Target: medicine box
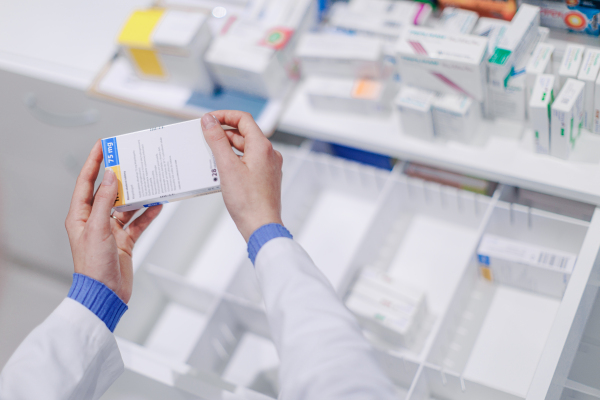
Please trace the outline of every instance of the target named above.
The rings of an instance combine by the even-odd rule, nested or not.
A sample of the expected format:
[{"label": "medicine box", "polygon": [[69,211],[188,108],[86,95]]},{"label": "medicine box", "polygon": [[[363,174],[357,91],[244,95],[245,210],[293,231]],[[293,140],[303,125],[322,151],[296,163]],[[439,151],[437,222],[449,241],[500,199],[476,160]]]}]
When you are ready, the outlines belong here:
[{"label": "medicine box", "polygon": [[438,29],[448,32],[455,33],[470,34],[476,25],[479,17],[477,13],[475,12],[453,7],[446,7],[441,14]]},{"label": "medicine box", "polygon": [[564,85],[551,108],[551,140],[550,147],[551,155],[560,158],[567,159],[580,135],[583,123],[584,103],[584,91],[585,83],[574,79],[569,78]]},{"label": "medicine box", "polygon": [[529,4],[539,6],[541,10],[541,24],[547,27],[556,28],[578,33],[585,33],[597,37],[600,33],[600,25],[598,22],[598,15],[600,12],[600,5],[595,1],[584,1],[546,0],[523,0]]},{"label": "medicine box", "polygon": [[525,68],[526,78],[526,89],[527,103],[529,104],[530,99],[539,74],[553,74],[552,70],[554,46],[547,43],[539,42],[535,48]]},{"label": "medicine box", "polygon": [[356,34],[373,36],[389,40],[397,40],[406,26],[425,24],[432,12],[432,5],[410,1],[374,0],[376,1],[352,1],[351,3],[337,2],[332,6],[329,17],[329,25],[335,28]]},{"label": "medicine box", "polygon": [[437,0],[440,7],[456,7],[462,9],[476,11],[481,17],[500,18],[509,21],[513,18],[517,9],[517,2],[513,0],[495,1],[497,0]]},{"label": "medicine box", "polygon": [[434,92],[427,90],[409,86],[404,86],[398,95],[395,100],[395,106],[398,112],[403,134],[412,136],[431,141],[434,137],[432,106],[436,96]]},{"label": "medicine box", "polygon": [[510,24],[510,22],[494,18],[487,18],[483,17],[478,20],[477,24],[471,34],[483,37],[488,38],[486,60],[492,56],[502,37],[504,32]]},{"label": "medicine box", "polygon": [[314,2],[307,0],[272,0],[261,3],[262,7],[256,14],[256,18],[238,19],[232,16],[219,35],[215,38],[206,52],[205,59],[219,86],[232,90],[263,98],[272,98],[281,96],[289,80],[289,74],[294,68],[293,51],[298,37],[316,22],[316,11]]},{"label": "medicine box", "polygon": [[583,127],[588,130],[592,131],[594,123],[594,111],[595,91],[596,81],[598,77],[600,69],[600,49],[596,48],[587,48],[585,52],[580,70],[577,79],[585,83],[584,96],[584,118]]},{"label": "medicine box", "polygon": [[545,295],[562,298],[567,286],[577,258],[576,254],[564,252],[553,249],[534,245],[486,233],[482,238],[477,252],[482,274],[484,278],[504,284]]},{"label": "medicine box", "polygon": [[487,39],[482,37],[437,31],[429,28],[411,27],[404,32],[397,45],[397,61],[400,75],[403,83],[420,87],[442,93],[469,96],[480,102],[486,101],[486,72],[484,60],[487,49]]},{"label": "medicine box", "polygon": [[565,83],[567,79],[571,78],[576,79],[578,75],[582,63],[584,52],[584,46],[571,44],[566,47],[560,67],[558,72],[559,80],[559,91]]},{"label": "medicine box", "polygon": [[534,134],[535,138],[535,144],[536,152],[542,154],[550,154],[550,127],[551,107],[554,100],[554,93],[553,91],[555,79],[554,75],[544,74],[536,75],[535,83],[529,103],[529,116]]},{"label": "medicine box", "polygon": [[377,79],[382,77],[383,67],[383,42],[380,38],[336,33],[306,33],[300,38],[296,50],[296,55],[300,61],[301,72],[303,76],[319,75],[324,76],[331,76],[341,78],[358,78]]},{"label": "medicine box", "polygon": [[113,207],[118,211],[129,211],[180,200],[220,191],[220,181],[214,158],[203,136],[200,119],[196,119],[184,122],[108,138],[102,140],[105,168],[110,169],[115,173],[119,185],[117,198]]},{"label": "medicine box", "polygon": [[480,106],[472,99],[466,96],[444,94],[440,94],[435,99],[432,106],[433,123],[436,136],[451,140],[467,143],[471,142],[475,135],[481,118],[480,111]]},{"label": "medicine box", "polygon": [[525,64],[527,60],[523,60],[529,54],[539,37],[539,7],[531,6],[524,3],[518,10],[507,29],[502,34],[502,36],[492,56],[488,59],[489,71],[489,82],[491,86],[498,87],[502,87],[513,70],[521,63]]},{"label": "medicine box", "polygon": [[207,66],[203,60],[204,53],[209,45],[212,37],[208,24],[208,16],[202,12],[170,10],[159,8],[135,11],[127,21],[119,35],[118,40],[121,50],[130,61],[137,73],[141,78],[168,82],[186,87],[205,94],[211,94],[214,90],[214,85]]},{"label": "medicine box", "polygon": [[383,341],[396,346],[410,347],[414,344],[417,334],[427,315],[427,305],[424,291],[405,284],[376,270],[367,269],[362,272],[346,300],[346,305],[355,315],[364,328]]},{"label": "medicine box", "polygon": [[501,118],[519,121],[524,121],[526,118],[527,103],[526,102],[526,76],[524,68],[511,73],[503,86],[492,86],[488,87],[489,105],[490,117],[495,118]]},{"label": "medicine box", "polygon": [[362,79],[350,79],[312,76],[306,79],[305,85],[307,95],[312,106],[317,109],[338,112],[359,114],[366,115],[373,115],[391,112],[391,103],[395,94],[394,85],[385,81]]}]

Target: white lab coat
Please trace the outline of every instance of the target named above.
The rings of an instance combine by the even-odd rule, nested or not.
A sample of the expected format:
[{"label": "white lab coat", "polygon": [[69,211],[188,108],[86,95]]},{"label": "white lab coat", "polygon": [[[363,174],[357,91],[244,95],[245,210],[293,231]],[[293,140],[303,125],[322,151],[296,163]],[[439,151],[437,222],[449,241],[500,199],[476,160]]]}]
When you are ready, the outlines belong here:
[{"label": "white lab coat", "polygon": [[[356,320],[342,304],[329,282],[299,245],[288,238],[276,238],[264,245],[257,255],[255,267],[263,295],[272,336],[280,357],[280,399],[293,400],[343,400],[391,400],[396,398],[392,384],[379,367],[369,345],[363,337]],[[78,302],[66,298],[50,316],[27,337],[7,363],[0,375],[0,400],[59,399],[98,399],[121,374],[124,367],[114,336],[100,319]]]}]

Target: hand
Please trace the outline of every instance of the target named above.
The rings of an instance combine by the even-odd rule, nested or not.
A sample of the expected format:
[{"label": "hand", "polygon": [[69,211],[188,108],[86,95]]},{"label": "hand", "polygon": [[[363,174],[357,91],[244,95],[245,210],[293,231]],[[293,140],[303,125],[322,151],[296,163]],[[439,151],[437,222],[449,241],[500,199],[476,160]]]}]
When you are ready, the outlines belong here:
[{"label": "hand", "polygon": [[[274,223],[282,224],[281,215],[281,187],[283,158],[279,152],[273,149],[271,142],[266,138],[249,113],[228,110],[208,113],[202,117],[202,127],[205,138],[214,155],[221,181],[221,187],[225,204],[239,231],[247,242],[254,231],[265,224]],[[235,130],[223,131],[221,124],[232,126]],[[231,146],[244,153],[242,157],[236,156]]]},{"label": "hand", "polygon": [[[73,257],[75,273],[82,274],[101,282],[117,294],[122,301],[126,303],[130,300],[133,282],[132,253],[135,242],[159,213],[162,206],[151,207],[124,230],[118,221],[109,216],[117,195],[118,184],[115,174],[109,169],[105,171],[102,183],[94,197],[94,185],[103,157],[101,144],[99,140],[94,146],[78,177],[71,202],[70,209],[65,222]],[[117,212],[113,214],[125,224],[133,217],[135,211],[121,213]]]}]

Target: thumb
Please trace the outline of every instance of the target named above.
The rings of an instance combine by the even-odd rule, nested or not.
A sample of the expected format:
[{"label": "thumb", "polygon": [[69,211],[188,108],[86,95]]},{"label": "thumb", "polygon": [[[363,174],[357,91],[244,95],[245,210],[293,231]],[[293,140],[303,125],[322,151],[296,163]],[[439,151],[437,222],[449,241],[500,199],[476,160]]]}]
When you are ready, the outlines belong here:
[{"label": "thumb", "polygon": [[232,149],[231,144],[224,131],[219,120],[213,115],[207,112],[201,119],[201,124],[204,136],[207,143],[214,155],[217,165],[220,170],[225,169],[229,166],[232,166],[239,162],[239,158],[235,154]]},{"label": "thumb", "polygon": [[110,231],[110,213],[116,199],[118,191],[118,181],[115,174],[112,169],[108,168],[105,171],[102,183],[98,189],[94,199],[90,220],[94,225],[102,230]]}]

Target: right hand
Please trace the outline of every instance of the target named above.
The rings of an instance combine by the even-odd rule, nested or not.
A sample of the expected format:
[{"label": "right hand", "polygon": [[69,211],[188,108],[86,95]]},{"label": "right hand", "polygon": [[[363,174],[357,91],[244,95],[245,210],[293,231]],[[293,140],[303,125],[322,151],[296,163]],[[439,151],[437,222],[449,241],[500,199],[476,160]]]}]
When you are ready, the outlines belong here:
[{"label": "right hand", "polygon": [[[281,187],[283,158],[279,152],[273,149],[271,142],[266,138],[250,114],[241,111],[223,110],[205,114],[201,120],[204,136],[214,155],[221,181],[221,188],[225,204],[239,231],[247,242],[254,231],[265,224],[274,223],[282,224],[281,215]],[[224,131],[220,124],[232,126],[235,130]],[[233,152],[232,146],[244,154],[241,158]]]}]

